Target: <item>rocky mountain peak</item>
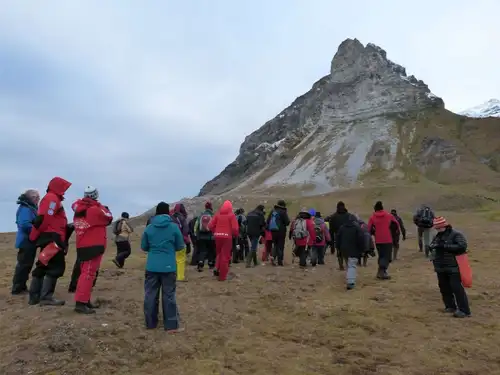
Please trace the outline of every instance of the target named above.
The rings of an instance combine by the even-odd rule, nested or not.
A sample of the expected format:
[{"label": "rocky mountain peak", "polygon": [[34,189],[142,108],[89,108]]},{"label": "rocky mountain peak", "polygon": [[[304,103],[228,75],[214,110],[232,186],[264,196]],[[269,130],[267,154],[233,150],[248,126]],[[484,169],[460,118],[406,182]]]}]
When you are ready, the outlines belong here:
[{"label": "rocky mountain peak", "polygon": [[[201,189],[200,195],[216,194],[244,187],[256,181],[263,186],[304,183],[322,186],[322,191],[331,191],[334,187],[353,185],[364,174],[372,169],[392,170],[396,168],[396,161],[399,145],[397,128],[394,118],[403,117],[408,113],[417,113],[427,110],[444,109],[444,102],[432,93],[424,82],[412,76],[407,76],[405,68],[388,59],[386,51],[374,44],[363,45],[358,39],[347,39],[340,44],[330,66],[330,73],[316,82],[309,91],[297,98],[274,118],[245,138],[237,158],[218,175]],[[410,130],[405,130],[405,137],[412,135]]]},{"label": "rocky mountain peak", "polygon": [[465,116],[477,118],[496,117],[500,117],[500,100],[496,99],[490,99],[484,103],[468,109],[458,113]]}]

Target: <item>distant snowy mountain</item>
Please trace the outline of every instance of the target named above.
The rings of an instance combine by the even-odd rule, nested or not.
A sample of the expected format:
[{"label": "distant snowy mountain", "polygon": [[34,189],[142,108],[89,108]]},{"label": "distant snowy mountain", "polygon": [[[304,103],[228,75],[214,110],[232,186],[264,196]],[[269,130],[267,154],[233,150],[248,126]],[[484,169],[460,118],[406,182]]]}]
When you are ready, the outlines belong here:
[{"label": "distant snowy mountain", "polygon": [[470,108],[458,113],[461,115],[477,118],[494,117],[500,117],[500,100],[496,99],[490,99],[490,100],[480,105]]}]

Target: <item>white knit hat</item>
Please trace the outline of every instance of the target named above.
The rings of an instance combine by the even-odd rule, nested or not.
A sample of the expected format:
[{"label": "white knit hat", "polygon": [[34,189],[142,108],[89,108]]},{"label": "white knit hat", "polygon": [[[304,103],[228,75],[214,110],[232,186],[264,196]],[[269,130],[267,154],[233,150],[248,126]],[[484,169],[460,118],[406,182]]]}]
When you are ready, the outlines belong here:
[{"label": "white knit hat", "polygon": [[96,200],[98,200],[99,196],[99,192],[98,191],[95,187],[91,186],[87,186],[84,191],[84,197],[89,198]]}]

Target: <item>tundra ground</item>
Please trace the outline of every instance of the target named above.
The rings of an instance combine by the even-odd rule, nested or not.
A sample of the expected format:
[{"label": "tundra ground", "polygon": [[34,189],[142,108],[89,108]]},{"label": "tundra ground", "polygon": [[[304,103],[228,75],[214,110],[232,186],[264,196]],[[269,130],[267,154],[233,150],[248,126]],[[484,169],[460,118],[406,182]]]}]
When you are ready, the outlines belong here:
[{"label": "tundra ground", "polygon": [[[154,331],[144,330],[142,306],[145,256],[139,250],[139,232],[134,236],[133,253],[123,270],[117,270],[111,261],[115,250],[111,243],[106,254],[94,294],[102,306],[94,316],[80,316],[73,312],[72,296],[66,293],[74,255],[74,245],[70,247],[66,274],[60,281],[56,295],[69,301],[65,307],[27,306],[27,296],[10,296],[10,286],[15,257],[12,234],[0,234],[0,265],[5,271],[0,280],[0,328],[3,343],[0,350],[0,374],[159,374],[166,373],[202,375],[217,374],[361,375],[365,374],[446,375],[500,374],[500,294],[498,274],[500,259],[497,249],[500,238],[497,222],[500,216],[496,203],[476,204],[483,199],[475,194],[431,196],[439,212],[467,235],[474,276],[474,287],[468,291],[473,317],[466,319],[455,319],[440,312],[443,307],[432,266],[417,249],[415,234],[410,218],[414,202],[401,198],[392,191],[367,192],[362,196],[340,195],[341,199],[367,217],[373,200],[382,199],[400,209],[409,231],[409,239],[402,244],[401,259],[391,265],[392,280],[384,282],[375,279],[376,259],[370,259],[368,267],[360,269],[357,289],[346,292],[343,272],[336,270],[336,259],[330,255],[326,259],[327,265],[303,272],[290,263],[290,246],[287,250],[287,267],[275,268],[268,265],[247,269],[238,264],[231,267],[238,277],[230,282],[219,283],[207,271],[199,273],[189,267],[187,283],[178,283],[177,296],[185,332],[169,336],[160,328]],[[336,202],[338,195],[314,198],[314,205],[326,213]],[[292,207],[313,202],[306,199],[301,202],[291,202]],[[248,198],[246,207],[250,208],[257,200]]]}]

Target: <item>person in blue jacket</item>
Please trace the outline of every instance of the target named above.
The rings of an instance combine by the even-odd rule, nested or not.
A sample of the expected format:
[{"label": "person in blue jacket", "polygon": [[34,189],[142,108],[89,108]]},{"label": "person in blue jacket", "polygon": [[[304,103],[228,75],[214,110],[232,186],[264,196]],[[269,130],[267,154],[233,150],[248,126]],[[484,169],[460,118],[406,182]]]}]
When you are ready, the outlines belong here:
[{"label": "person in blue jacket", "polygon": [[29,189],[19,196],[17,201],[18,207],[16,214],[17,231],[15,245],[16,249],[18,249],[17,260],[12,283],[11,295],[19,295],[27,292],[27,282],[36,257],[36,245],[28,239],[31,231],[33,221],[37,215],[38,205],[40,198],[39,192],[33,189]]},{"label": "person in blue jacket", "polygon": [[164,202],[160,202],[156,208],[156,215],[152,218],[150,223],[143,233],[141,241],[141,250],[147,253],[144,305],[144,310],[146,329],[153,329],[157,327],[158,323],[159,304],[160,290],[162,297],[163,323],[165,331],[173,333],[180,331],[179,322],[179,315],[176,300],[176,274],[177,270],[176,253],[186,248],[182,234],[178,226],[169,215],[170,209],[169,205]]}]

